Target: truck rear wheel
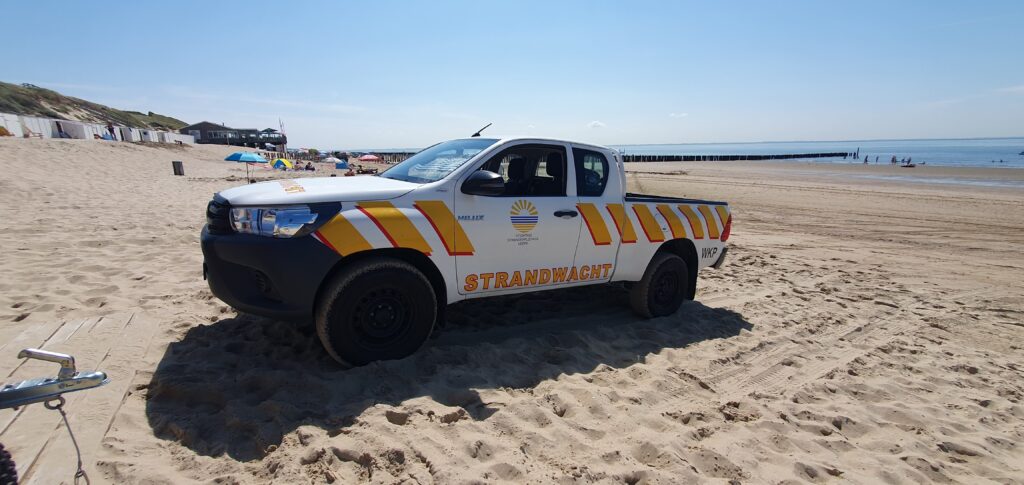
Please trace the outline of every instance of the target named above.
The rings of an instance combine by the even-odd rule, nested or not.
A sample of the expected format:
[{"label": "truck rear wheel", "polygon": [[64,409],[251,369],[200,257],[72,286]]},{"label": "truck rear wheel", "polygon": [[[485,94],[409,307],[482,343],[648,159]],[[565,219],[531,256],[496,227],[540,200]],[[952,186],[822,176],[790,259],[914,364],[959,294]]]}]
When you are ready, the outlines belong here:
[{"label": "truck rear wheel", "polygon": [[679,308],[689,291],[689,281],[687,264],[683,259],[672,253],[663,252],[655,254],[647,268],[641,280],[632,287],[630,297],[631,306],[636,313],[646,318],[650,318],[672,314]]},{"label": "truck rear wheel", "polygon": [[380,258],[356,262],[334,277],[325,289],[316,309],[315,322],[320,341],[332,358],[347,366],[360,366],[374,361],[404,358],[418,350],[430,335],[437,317],[438,305],[433,288],[426,277],[412,265],[399,260]]},{"label": "truck rear wheel", "polygon": [[0,485],[17,485],[18,481],[16,467],[13,459],[10,453],[0,443]]}]

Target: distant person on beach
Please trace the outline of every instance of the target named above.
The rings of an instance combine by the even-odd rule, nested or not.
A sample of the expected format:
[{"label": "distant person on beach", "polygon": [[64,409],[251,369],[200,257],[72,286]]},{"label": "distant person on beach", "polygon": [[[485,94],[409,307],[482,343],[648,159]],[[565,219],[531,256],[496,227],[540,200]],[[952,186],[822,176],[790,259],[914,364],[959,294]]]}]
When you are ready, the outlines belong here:
[{"label": "distant person on beach", "polygon": [[876,156],[875,159],[874,163],[877,164],[878,164],[879,160],[879,156]]},{"label": "distant person on beach", "polygon": [[897,159],[895,155],[893,155],[891,160],[891,164],[893,165],[897,164]]},{"label": "distant person on beach", "polygon": [[315,169],[310,162],[307,162],[305,169],[307,171],[315,171]]},{"label": "distant person on beach", "polygon": [[106,126],[107,130],[110,135],[112,139],[116,140],[115,129],[111,122],[108,122]]},{"label": "distant person on beach", "polygon": [[868,158],[870,158],[866,155],[863,163],[866,164],[868,164],[869,163]]}]

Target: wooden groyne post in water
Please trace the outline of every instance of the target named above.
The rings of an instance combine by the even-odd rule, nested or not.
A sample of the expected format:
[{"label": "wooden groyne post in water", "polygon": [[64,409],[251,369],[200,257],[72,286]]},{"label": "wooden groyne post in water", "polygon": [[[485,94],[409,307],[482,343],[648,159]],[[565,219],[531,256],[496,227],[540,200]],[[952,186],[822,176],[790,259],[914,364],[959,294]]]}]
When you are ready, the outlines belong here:
[{"label": "wooden groyne post in water", "polygon": [[824,153],[794,154],[752,155],[623,155],[624,162],[667,162],[690,161],[746,161],[769,160],[811,159],[816,158],[846,158],[853,155],[848,152],[828,152]]}]

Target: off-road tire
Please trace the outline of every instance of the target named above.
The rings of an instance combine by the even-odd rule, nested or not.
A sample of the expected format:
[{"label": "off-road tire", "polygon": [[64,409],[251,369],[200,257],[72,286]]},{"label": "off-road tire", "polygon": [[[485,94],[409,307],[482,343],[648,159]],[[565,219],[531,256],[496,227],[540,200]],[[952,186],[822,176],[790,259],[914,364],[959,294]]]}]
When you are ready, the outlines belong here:
[{"label": "off-road tire", "polygon": [[413,266],[401,260],[386,258],[375,258],[356,262],[345,268],[330,281],[321,294],[315,313],[315,322],[318,336],[329,355],[344,366],[362,366],[374,361],[400,359],[410,355],[420,348],[431,334],[438,316],[438,305],[434,290],[426,276]]},{"label": "off-road tire", "polygon": [[17,485],[18,482],[16,466],[10,453],[0,443],[0,485]]},{"label": "off-road tire", "polygon": [[686,262],[677,255],[666,252],[660,252],[653,257],[640,281],[633,285],[630,291],[630,302],[633,309],[640,316],[650,318],[669,315],[675,312],[686,298],[689,293],[689,274]]}]

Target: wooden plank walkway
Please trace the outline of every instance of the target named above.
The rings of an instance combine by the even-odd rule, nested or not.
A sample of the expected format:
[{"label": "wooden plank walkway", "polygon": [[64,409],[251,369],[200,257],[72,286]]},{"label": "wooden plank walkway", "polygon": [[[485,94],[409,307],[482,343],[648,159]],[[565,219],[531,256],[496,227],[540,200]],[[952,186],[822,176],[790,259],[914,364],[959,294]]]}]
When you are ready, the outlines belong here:
[{"label": "wooden plank walkway", "polygon": [[[78,370],[103,370],[111,380],[105,386],[66,395],[65,410],[80,447],[86,470],[94,481],[99,477],[94,466],[101,442],[123,402],[135,374],[142,363],[157,328],[140,311],[131,311],[112,315],[35,325],[0,347],[0,382],[13,382],[30,378],[56,375],[59,365],[47,362],[17,359],[17,353],[24,348],[32,347],[75,355]],[[71,483],[76,465],[74,448],[58,412],[46,409],[42,404],[34,404],[17,409],[0,411],[0,440],[14,457],[22,484],[42,484]]]}]

